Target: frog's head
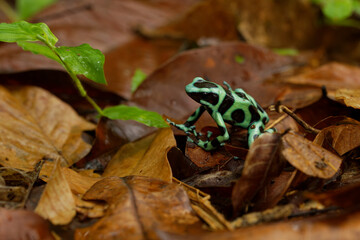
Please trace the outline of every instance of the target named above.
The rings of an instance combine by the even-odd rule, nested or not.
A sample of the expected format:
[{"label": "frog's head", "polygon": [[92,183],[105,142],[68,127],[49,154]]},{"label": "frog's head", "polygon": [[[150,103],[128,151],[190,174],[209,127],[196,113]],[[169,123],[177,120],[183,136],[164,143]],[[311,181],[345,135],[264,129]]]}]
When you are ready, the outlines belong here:
[{"label": "frog's head", "polygon": [[195,77],[192,83],[188,84],[185,88],[186,93],[194,100],[199,103],[204,104],[208,103],[212,105],[216,105],[217,104],[219,100],[219,96],[217,92],[220,87],[219,85],[212,82],[207,81],[200,77]]}]

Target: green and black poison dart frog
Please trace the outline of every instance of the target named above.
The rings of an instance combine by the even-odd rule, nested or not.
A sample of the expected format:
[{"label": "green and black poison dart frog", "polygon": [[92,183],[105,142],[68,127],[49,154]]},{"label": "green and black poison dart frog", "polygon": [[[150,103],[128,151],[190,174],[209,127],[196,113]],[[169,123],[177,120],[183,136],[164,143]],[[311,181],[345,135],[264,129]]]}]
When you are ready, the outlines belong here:
[{"label": "green and black poison dart frog", "polygon": [[[264,130],[266,123],[270,120],[267,114],[255,100],[243,90],[239,88],[234,90],[224,81],[225,88],[213,82],[207,81],[200,77],[196,77],[193,81],[184,88],[186,92],[192,99],[201,104],[201,105],[187,120],[184,124],[176,124],[168,119],[170,124],[189,134],[193,133],[196,138],[195,144],[207,151],[213,150],[220,146],[223,146],[225,141],[229,140],[229,135],[226,127],[225,122],[232,125],[248,129],[248,143],[249,147],[258,136],[265,132],[274,132],[275,129]],[[206,110],[210,114],[217,124],[221,134],[210,141],[204,141],[198,138],[200,134],[196,132],[194,124],[204,112]],[[208,138],[212,134],[208,134]]]}]

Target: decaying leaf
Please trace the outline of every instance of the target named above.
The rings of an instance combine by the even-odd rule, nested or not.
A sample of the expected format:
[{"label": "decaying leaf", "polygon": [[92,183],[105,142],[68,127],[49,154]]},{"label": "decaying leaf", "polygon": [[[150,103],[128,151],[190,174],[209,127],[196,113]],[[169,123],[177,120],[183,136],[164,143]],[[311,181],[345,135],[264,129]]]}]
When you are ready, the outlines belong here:
[{"label": "decaying leaf", "polygon": [[53,224],[57,224],[61,225],[68,224],[72,220],[76,213],[75,206],[75,202],[69,185],[65,176],[61,170],[60,164],[59,163],[54,166],[53,172],[48,182],[37,206],[35,212],[44,218],[50,220]]},{"label": "decaying leaf", "polygon": [[340,63],[332,62],[321,66],[311,71],[289,78],[286,82],[288,83],[300,85],[315,86],[319,87],[326,86],[327,89],[335,90],[341,88],[360,88],[360,69],[356,67]]},{"label": "decaying leaf", "polygon": [[115,155],[109,163],[106,168],[103,175],[104,177],[109,176],[117,176],[122,177],[134,175],[146,176],[159,179],[168,182],[172,182],[172,175],[170,166],[167,160],[167,153],[172,147],[177,146],[172,132],[170,128],[164,128],[159,130],[155,133],[135,142],[124,145]]},{"label": "decaying leaf", "polygon": [[48,222],[35,213],[31,211],[25,210],[9,210],[4,208],[0,208],[0,239],[10,239],[25,240],[29,239],[38,240],[54,240],[54,238],[50,231]]},{"label": "decaying leaf", "polygon": [[335,150],[337,154],[341,156],[347,152],[359,146],[360,146],[360,125],[356,124],[339,124],[341,125],[336,125],[328,127],[324,129],[318,134],[314,140],[314,143],[323,147],[329,150]]},{"label": "decaying leaf", "polygon": [[282,169],[284,163],[281,158],[279,152],[281,147],[280,134],[263,134],[252,144],[245,161],[245,165],[241,176],[234,186],[232,194],[232,201],[235,213],[238,214],[238,211],[260,191],[268,182],[279,174]]},{"label": "decaying leaf", "polygon": [[0,165],[26,170],[32,170],[36,163],[43,159],[55,161],[59,160],[63,165],[67,166],[71,165],[85,155],[90,149],[91,145],[83,141],[81,137],[82,131],[94,129],[94,125],[79,117],[73,109],[46,91],[36,87],[26,87],[10,92],[5,88],[0,86],[0,116],[1,120],[0,125]]},{"label": "decaying leaf", "polygon": [[344,88],[340,89],[337,89],[335,93],[335,99],[338,101],[343,102],[346,106],[351,107],[358,109],[360,109],[360,89],[349,89]]},{"label": "decaying leaf", "polygon": [[337,172],[342,162],[341,158],[332,153],[327,150],[292,132],[289,132],[282,137],[283,146],[282,153],[285,158],[288,162],[299,170],[308,175],[325,179],[330,178]]},{"label": "decaying leaf", "polygon": [[360,183],[354,183],[356,184],[352,184],[332,190],[327,191],[322,193],[307,193],[306,196],[310,198],[319,202],[325,206],[336,206],[346,208],[353,208],[360,203],[360,192],[359,194]]},{"label": "decaying leaf", "polygon": [[[59,172],[59,175],[57,184],[63,186],[59,188],[55,187],[49,190],[46,189],[50,188],[49,184],[53,182],[52,178],[53,178],[54,164],[46,164],[41,171],[40,176],[43,180],[48,182],[45,190],[48,191],[46,197],[48,201],[42,204],[42,208],[52,208],[46,205],[50,203],[56,206],[62,206],[64,199],[58,197],[58,195],[65,191],[67,198],[66,200],[73,204],[73,203],[68,195],[70,189],[70,193],[75,202],[76,211],[81,213],[85,216],[92,218],[98,217],[102,217],[107,206],[100,202],[93,202],[85,201],[81,199],[84,193],[89,190],[91,186],[102,179],[99,175],[91,172],[85,173],[85,171],[76,172],[72,169],[65,167],[56,167],[60,169],[55,170]],[[61,217],[62,212],[54,212],[52,216],[56,219]]]},{"label": "decaying leaf", "polygon": [[281,200],[284,195],[289,188],[293,181],[296,175],[297,171],[289,172],[283,171],[279,176],[275,178],[269,183],[267,185],[257,196],[255,200],[254,209],[257,211],[259,211],[274,207],[275,207],[277,203]]},{"label": "decaying leaf", "polygon": [[221,232],[216,232],[204,234],[181,236],[171,235],[169,234],[164,236],[163,239],[181,240],[216,240],[220,239],[235,240],[246,240],[250,239],[254,240],[271,239],[290,239],[294,240],[313,239],[319,240],[336,239],[357,239],[359,235],[360,213],[359,211],[353,211],[337,214],[329,214],[325,216],[306,218],[301,219],[261,225],[242,228],[235,231]]},{"label": "decaying leaf", "polygon": [[199,219],[195,215],[191,208],[189,200],[185,192],[179,185],[145,177],[136,176],[122,178],[116,177],[106,178],[96,184],[84,195],[84,199],[89,200],[101,200],[105,201],[109,204],[109,208],[105,216],[89,228],[79,229],[76,232],[75,239],[88,239],[89,236],[94,239],[159,239],[158,235],[159,231],[164,231],[172,233],[197,232],[201,231]]}]

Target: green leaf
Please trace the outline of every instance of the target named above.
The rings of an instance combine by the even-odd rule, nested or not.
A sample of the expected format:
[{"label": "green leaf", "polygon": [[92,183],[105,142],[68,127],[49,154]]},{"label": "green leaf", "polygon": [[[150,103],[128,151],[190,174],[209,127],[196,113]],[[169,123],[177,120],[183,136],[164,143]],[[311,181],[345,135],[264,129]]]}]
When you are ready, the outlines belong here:
[{"label": "green leaf", "polygon": [[353,10],[356,14],[360,15],[360,1],[358,0],[353,0]]},{"label": "green leaf", "polygon": [[136,69],[134,74],[132,78],[131,91],[132,93],[135,92],[135,91],[146,78],[148,76],[140,69]]},{"label": "green leaf", "polygon": [[155,112],[149,111],[144,110],[137,107],[131,106],[119,105],[117,106],[109,107],[104,109],[103,111],[103,115],[111,119],[132,120],[134,120],[144,124],[148,126],[160,128],[169,127],[163,119],[161,115]]},{"label": "green leaf", "polygon": [[27,19],[28,18],[34,15],[50,5],[56,2],[58,0],[17,0],[16,3],[16,9],[18,14],[18,18],[21,20]]},{"label": "green leaf", "polygon": [[295,56],[299,54],[298,50],[293,48],[276,48],[274,49],[271,50],[279,55],[288,56]]},{"label": "green leaf", "polygon": [[352,0],[327,0],[326,2],[325,0],[322,10],[325,16],[333,20],[342,20],[347,18],[352,15],[353,8],[352,4]]},{"label": "green leaf", "polygon": [[39,54],[47,57],[58,62],[58,63],[62,64],[62,63],[58,56],[48,47],[47,46],[36,43],[27,42],[23,41],[20,41],[16,43],[26,51],[30,51],[35,54]]},{"label": "green leaf", "polygon": [[76,75],[83,75],[87,78],[95,82],[103,84],[107,84],[104,74],[103,65],[104,67],[105,58],[101,51],[94,49],[88,44],[83,44],[76,47],[67,47],[63,46],[61,47],[55,48],[56,53],[60,56],[61,60],[64,62],[66,67],[69,68],[72,73]]},{"label": "green leaf", "polygon": [[50,30],[47,25],[43,23],[39,23],[33,24],[23,21],[19,22],[9,24],[5,23],[0,23],[0,41],[7,42],[30,41],[41,41],[47,45],[54,47],[58,40],[55,36]]},{"label": "green leaf", "polygon": [[240,55],[236,55],[235,57],[235,61],[240,64],[244,63],[245,59],[244,57]]}]

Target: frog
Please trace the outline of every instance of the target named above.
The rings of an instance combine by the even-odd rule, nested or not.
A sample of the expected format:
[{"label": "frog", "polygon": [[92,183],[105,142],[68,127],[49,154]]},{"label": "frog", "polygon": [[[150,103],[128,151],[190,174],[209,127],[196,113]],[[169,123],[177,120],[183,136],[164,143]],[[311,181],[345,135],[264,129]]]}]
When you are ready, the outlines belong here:
[{"label": "frog", "polygon": [[[192,82],[185,87],[185,91],[189,97],[201,104],[189,118],[188,118],[184,124],[177,124],[168,119],[166,120],[173,126],[183,131],[188,135],[192,134],[195,136],[195,140],[188,138],[188,140],[194,143],[206,151],[211,151],[225,145],[225,143],[229,138],[229,134],[225,122],[236,127],[246,128],[248,131],[248,147],[250,147],[254,140],[264,133],[272,133],[276,131],[276,129],[272,128],[265,130],[265,126],[269,121],[268,113],[257,103],[253,97],[248,94],[241,88],[232,89],[230,85],[225,81],[223,83],[224,87],[216,83],[206,80],[201,77],[195,77]],[[211,140],[209,140],[213,132],[208,132],[207,137],[208,140],[201,140],[200,137],[202,134],[197,132],[194,125],[196,122],[205,111],[207,111],[216,123],[221,134]]]}]

